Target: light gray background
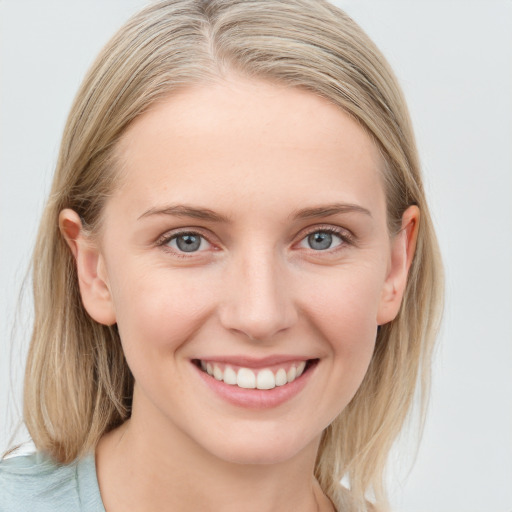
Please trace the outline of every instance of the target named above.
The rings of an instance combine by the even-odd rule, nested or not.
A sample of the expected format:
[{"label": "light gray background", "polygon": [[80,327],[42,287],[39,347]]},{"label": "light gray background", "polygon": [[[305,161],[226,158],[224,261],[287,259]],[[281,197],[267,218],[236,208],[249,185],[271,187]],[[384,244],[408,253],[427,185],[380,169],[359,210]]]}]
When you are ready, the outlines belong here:
[{"label": "light gray background", "polygon": [[[447,309],[436,361],[430,415],[414,469],[408,474],[411,451],[406,441],[394,454],[390,477],[396,512],[512,512],[512,198],[512,2],[508,0],[401,0],[341,0],[336,2],[357,20],[382,49],[396,71],[408,99],[424,167],[425,180],[443,252],[447,275]],[[11,335],[16,301],[35,235],[37,223],[51,178],[66,114],[83,74],[103,44],[131,13],[144,4],[146,0],[0,0],[0,379],[0,450],[5,450],[19,408],[22,371],[31,319],[25,314],[20,315],[17,332]]]}]

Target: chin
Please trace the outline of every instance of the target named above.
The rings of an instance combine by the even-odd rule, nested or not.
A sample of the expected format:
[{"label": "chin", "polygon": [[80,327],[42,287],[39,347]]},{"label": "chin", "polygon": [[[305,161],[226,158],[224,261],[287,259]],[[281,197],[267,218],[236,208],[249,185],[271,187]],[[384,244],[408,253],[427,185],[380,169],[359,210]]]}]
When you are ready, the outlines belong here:
[{"label": "chin", "polygon": [[311,451],[314,460],[320,439],[320,435],[313,439],[299,439],[298,436],[290,436],[289,431],[284,435],[280,433],[276,435],[269,434],[264,428],[257,435],[241,436],[227,435],[223,442],[217,443],[208,449],[214,456],[227,462],[243,465],[267,465],[284,463],[294,458],[298,455],[306,451]]}]

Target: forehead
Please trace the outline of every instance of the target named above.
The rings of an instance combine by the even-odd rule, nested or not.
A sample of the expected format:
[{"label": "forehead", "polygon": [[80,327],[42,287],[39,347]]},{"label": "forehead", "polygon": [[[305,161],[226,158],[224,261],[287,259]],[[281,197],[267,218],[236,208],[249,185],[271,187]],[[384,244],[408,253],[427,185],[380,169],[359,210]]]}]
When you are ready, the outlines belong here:
[{"label": "forehead", "polygon": [[270,83],[237,78],[218,83],[184,89],[155,104],[129,127],[123,136],[117,149],[121,172],[121,184],[116,195],[137,193],[132,202],[133,209],[172,199],[208,201],[222,200],[227,208],[230,200],[245,198],[247,205],[259,197],[258,205],[283,205],[290,201],[334,202],[341,201],[379,205],[384,202],[381,175],[382,162],[375,144],[358,123],[338,107],[312,92]]}]

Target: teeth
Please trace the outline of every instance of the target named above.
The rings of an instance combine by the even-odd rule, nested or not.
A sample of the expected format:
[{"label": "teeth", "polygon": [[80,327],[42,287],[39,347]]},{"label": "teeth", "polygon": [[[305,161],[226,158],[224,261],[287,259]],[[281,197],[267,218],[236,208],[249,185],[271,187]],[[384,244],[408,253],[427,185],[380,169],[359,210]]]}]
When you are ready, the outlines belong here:
[{"label": "teeth", "polygon": [[223,380],[223,373],[220,368],[216,365],[214,365],[213,371],[213,375],[215,379],[220,381]]},{"label": "teeth", "polygon": [[282,368],[281,367],[276,374],[275,378],[275,382],[276,386],[281,386],[288,383],[286,371]]},{"label": "teeth", "polygon": [[242,388],[251,389],[256,388],[256,378],[254,372],[246,368],[239,368],[237,375],[237,385]]},{"label": "teeth", "polygon": [[264,369],[258,373],[256,383],[256,387],[259,389],[272,389],[276,386],[276,382],[275,377],[272,371],[268,369]]},{"label": "teeth", "polygon": [[237,373],[230,367],[226,367],[226,368],[224,372],[224,379],[223,379],[226,384],[235,385],[237,384]]},{"label": "teeth", "polygon": [[255,372],[248,368],[239,368],[237,372],[231,367],[226,365],[223,371],[219,365],[200,361],[201,368],[211,376],[218,380],[230,385],[236,385],[239,387],[247,389],[254,389],[269,390],[292,382],[303,374],[306,366],[306,360],[291,366],[287,371],[283,368],[279,368],[275,373],[271,370],[267,368]]},{"label": "teeth", "polygon": [[293,366],[288,370],[287,375],[288,384],[294,381],[297,375],[297,369]]}]

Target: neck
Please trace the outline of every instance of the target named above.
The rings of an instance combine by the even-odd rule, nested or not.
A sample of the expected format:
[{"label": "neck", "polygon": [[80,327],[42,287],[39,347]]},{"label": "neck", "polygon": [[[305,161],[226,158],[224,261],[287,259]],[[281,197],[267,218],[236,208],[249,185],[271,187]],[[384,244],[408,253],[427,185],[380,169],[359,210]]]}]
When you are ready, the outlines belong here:
[{"label": "neck", "polygon": [[107,512],[115,512],[128,509],[137,512],[171,509],[175,512],[195,510],[222,510],[227,512],[243,510],[247,512],[274,511],[312,512],[332,509],[313,476],[314,463],[319,440],[315,440],[297,455],[285,461],[271,464],[239,464],[220,459],[200,448],[184,434],[177,432],[156,433],[153,422],[151,430],[143,423],[133,418],[101,439],[96,452],[98,477],[102,498]]}]

